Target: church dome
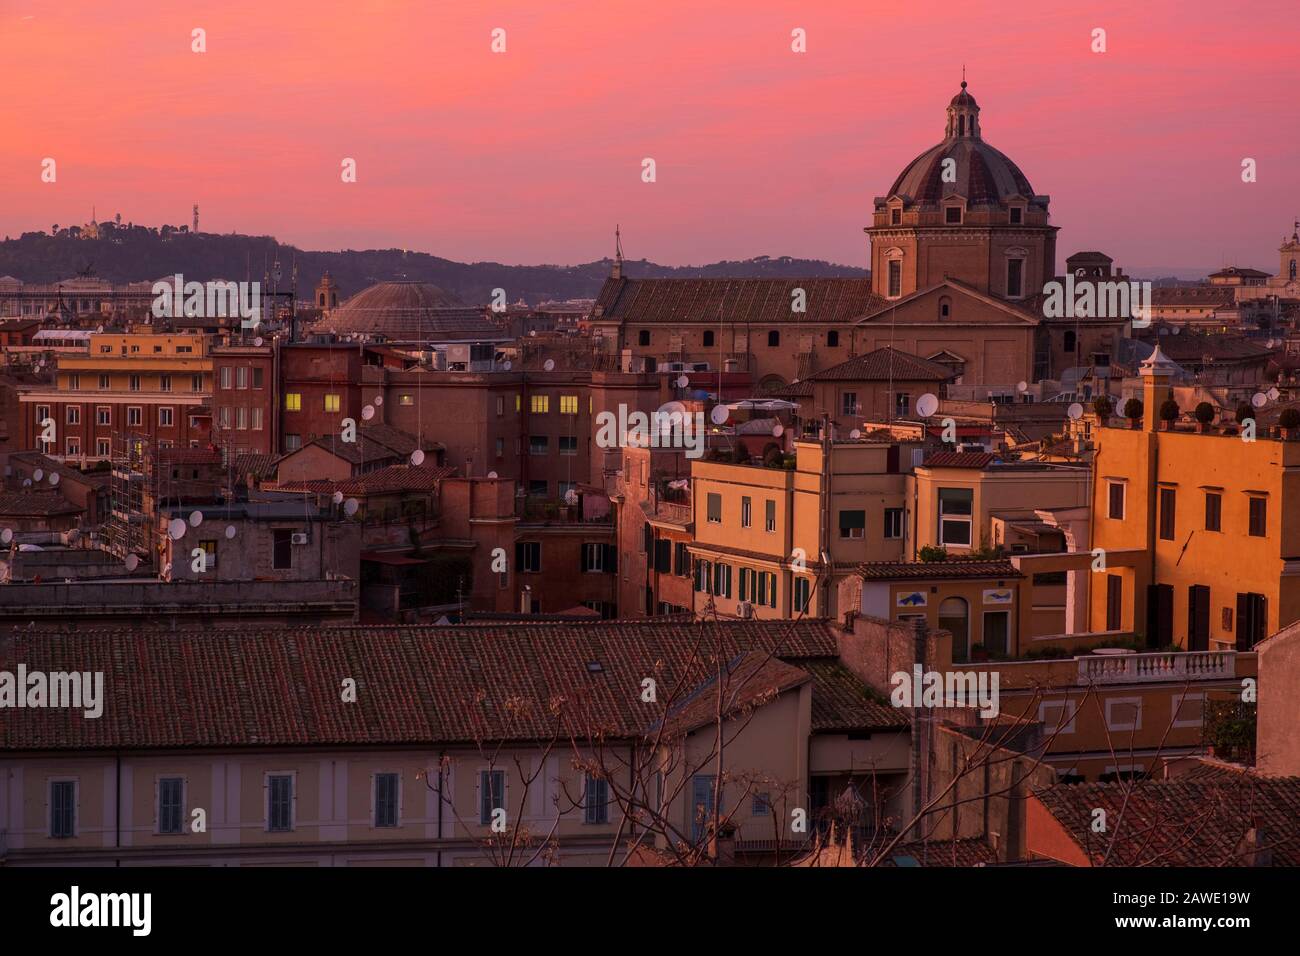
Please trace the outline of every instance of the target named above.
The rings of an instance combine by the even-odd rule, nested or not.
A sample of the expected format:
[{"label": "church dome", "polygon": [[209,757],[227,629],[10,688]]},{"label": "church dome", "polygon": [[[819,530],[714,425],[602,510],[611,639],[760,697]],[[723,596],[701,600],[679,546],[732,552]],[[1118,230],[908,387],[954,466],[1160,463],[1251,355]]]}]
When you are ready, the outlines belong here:
[{"label": "church dome", "polygon": [[411,281],[387,281],[371,286],[348,298],[313,326],[312,331],[340,336],[365,336],[377,341],[409,343],[413,342],[497,337],[494,329],[479,309],[465,305],[455,296],[430,283]]},{"label": "church dome", "polygon": [[[1037,205],[1036,198],[1029,180],[1008,157],[985,142],[980,134],[979,107],[963,80],[960,91],[952,99],[947,109],[947,128],[944,140],[920,155],[907,165],[892,185],[888,195],[899,195],[909,204],[936,204],[946,197],[956,195],[966,198],[968,206],[1003,205],[1011,198],[1018,197]],[[943,175],[947,158],[955,161],[954,182],[945,182]]]}]

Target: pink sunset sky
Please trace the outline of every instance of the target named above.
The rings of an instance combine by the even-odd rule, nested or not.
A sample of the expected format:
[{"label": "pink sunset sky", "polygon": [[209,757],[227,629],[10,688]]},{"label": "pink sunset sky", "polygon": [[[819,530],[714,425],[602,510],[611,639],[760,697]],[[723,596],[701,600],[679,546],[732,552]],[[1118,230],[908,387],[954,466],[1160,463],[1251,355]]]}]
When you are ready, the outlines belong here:
[{"label": "pink sunset sky", "polygon": [[[0,150],[0,235],[113,216],[149,225],[188,223],[197,201],[204,231],[269,234],[305,249],[403,247],[463,261],[572,264],[611,254],[614,225],[621,222],[626,255],[673,265],[784,254],[866,266],[870,205],[912,158],[942,138],[944,111],[965,66],[987,141],[1011,157],[1051,203],[1060,255],[1099,248],[1132,273],[1194,275],[1231,263],[1276,271],[1278,241],[1300,214],[1299,30],[1294,0],[1271,2],[892,2],[704,2],[700,0],[561,0],[400,2],[396,0],[157,0],[0,0],[0,55],[8,94]],[[1242,183],[1241,162],[1248,156],[1258,163],[1258,182]],[[42,158],[56,158],[58,182],[40,182]],[[342,158],[356,158],[358,183],[340,181]],[[791,52],[791,29],[807,30],[807,54]],[[507,30],[507,53],[491,53],[491,30]],[[1107,30],[1107,53],[1090,52],[1093,28]],[[656,159],[658,182],[641,182],[642,158]],[[207,53],[190,52],[194,27],[206,29]]]}]

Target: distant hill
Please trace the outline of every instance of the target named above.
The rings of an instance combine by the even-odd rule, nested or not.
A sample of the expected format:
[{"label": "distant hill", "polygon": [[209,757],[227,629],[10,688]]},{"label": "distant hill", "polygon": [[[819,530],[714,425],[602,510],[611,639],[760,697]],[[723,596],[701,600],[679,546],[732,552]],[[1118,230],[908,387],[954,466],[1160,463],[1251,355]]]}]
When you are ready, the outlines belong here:
[{"label": "distant hill", "polygon": [[[395,249],[328,252],[306,251],[278,243],[273,237],[179,232],[167,226],[160,230],[138,226],[110,228],[110,237],[83,240],[62,229],[57,236],[35,231],[0,243],[0,275],[8,274],[34,284],[68,279],[85,270],[114,283],[154,280],[180,272],[190,281],[262,279],[264,265],[279,257],[282,275],[280,286],[287,289],[295,257],[299,274],[298,296],[308,299],[321,274],[328,269],[346,297],[379,281],[405,279],[430,282],[470,303],[487,303],[496,287],[504,289],[509,302],[594,297],[611,270],[610,259],[570,266],[514,266],[491,262],[461,263],[426,254]],[[624,262],[624,275],[635,277],[785,277],[868,276],[869,270],[814,260],[760,257],[749,260],[683,267],[664,266],[644,260]]]}]

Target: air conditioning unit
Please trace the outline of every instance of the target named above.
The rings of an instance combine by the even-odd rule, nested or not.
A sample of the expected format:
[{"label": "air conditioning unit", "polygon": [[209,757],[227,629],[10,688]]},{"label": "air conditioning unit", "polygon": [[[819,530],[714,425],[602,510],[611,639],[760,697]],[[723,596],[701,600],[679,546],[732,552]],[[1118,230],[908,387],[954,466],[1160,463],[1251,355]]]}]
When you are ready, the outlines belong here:
[{"label": "air conditioning unit", "polygon": [[305,545],[309,543],[309,535],[306,533],[298,532],[291,535],[291,543],[294,545]]},{"label": "air conditioning unit", "polygon": [[665,363],[667,370],[671,372],[681,372],[686,371],[686,367],[685,363],[678,361]]},{"label": "air conditioning unit", "polygon": [[737,611],[739,618],[747,620],[753,618],[754,606],[752,602],[748,601],[740,601],[737,606]]},{"label": "air conditioning unit", "polygon": [[691,371],[696,372],[707,372],[710,370],[710,366],[708,362],[697,362],[691,364]]}]

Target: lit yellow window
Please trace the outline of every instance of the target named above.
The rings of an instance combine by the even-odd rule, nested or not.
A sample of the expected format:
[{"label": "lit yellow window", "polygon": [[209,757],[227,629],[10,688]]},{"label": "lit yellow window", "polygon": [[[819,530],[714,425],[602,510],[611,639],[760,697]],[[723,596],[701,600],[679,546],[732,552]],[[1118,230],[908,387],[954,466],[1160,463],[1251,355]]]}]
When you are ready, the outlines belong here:
[{"label": "lit yellow window", "polygon": [[578,396],[574,395],[562,395],[560,398],[560,413],[574,415],[578,414]]},{"label": "lit yellow window", "polygon": [[285,393],[285,407],[286,411],[301,411],[301,393]]},{"label": "lit yellow window", "polygon": [[516,393],[515,400],[515,407],[517,413],[521,411],[521,395]]},{"label": "lit yellow window", "polygon": [[326,394],[324,397],[324,408],[326,412],[338,412],[340,409],[340,396],[336,394]]},{"label": "lit yellow window", "polygon": [[545,395],[534,395],[530,397],[531,412],[535,414],[543,414],[549,412],[549,396]]}]

